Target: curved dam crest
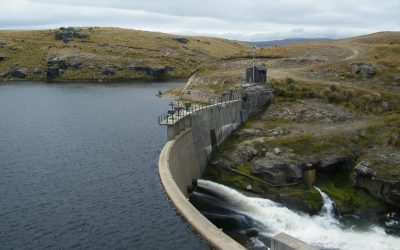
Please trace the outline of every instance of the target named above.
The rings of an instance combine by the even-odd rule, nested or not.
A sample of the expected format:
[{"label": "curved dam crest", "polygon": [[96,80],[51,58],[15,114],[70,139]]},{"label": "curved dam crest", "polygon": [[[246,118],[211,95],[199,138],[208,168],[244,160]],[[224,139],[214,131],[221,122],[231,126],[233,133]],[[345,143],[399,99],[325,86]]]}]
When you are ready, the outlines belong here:
[{"label": "curved dam crest", "polygon": [[[187,188],[192,182],[192,180],[200,178],[211,156],[213,149],[224,141],[235,129],[246,121],[250,117],[262,111],[271,100],[273,96],[272,91],[267,85],[248,84],[243,86],[236,98],[232,100],[219,102],[187,113],[170,121],[168,119],[163,123],[167,125],[168,135],[168,142],[164,147],[160,155],[159,162],[159,172],[161,181],[168,196],[177,209],[192,227],[206,240],[214,247],[218,249],[245,249],[244,247],[224,233],[202,215],[188,200],[188,193]],[[297,248],[279,248],[279,243],[275,243],[276,249],[314,249],[293,238],[280,235],[283,241],[295,241]]]}]

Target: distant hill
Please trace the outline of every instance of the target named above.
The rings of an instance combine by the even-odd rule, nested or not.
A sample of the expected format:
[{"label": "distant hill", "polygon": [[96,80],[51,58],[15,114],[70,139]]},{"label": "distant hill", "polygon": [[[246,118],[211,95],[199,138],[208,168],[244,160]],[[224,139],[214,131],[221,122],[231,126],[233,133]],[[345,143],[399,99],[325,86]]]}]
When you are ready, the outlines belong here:
[{"label": "distant hill", "polygon": [[323,38],[293,38],[291,39],[274,40],[268,41],[263,41],[253,42],[241,41],[244,43],[254,46],[254,45],[260,48],[270,47],[280,45],[288,45],[299,44],[308,42],[312,42],[329,41],[333,39]]},{"label": "distant hill", "polygon": [[225,39],[208,37],[180,36],[154,32],[116,28],[100,28],[96,27],[86,28],[69,27],[55,30],[9,31],[0,29],[0,80],[21,80],[74,81],[108,81],[144,79],[165,79],[188,78],[199,65],[224,58],[233,56],[249,49],[249,45]]}]

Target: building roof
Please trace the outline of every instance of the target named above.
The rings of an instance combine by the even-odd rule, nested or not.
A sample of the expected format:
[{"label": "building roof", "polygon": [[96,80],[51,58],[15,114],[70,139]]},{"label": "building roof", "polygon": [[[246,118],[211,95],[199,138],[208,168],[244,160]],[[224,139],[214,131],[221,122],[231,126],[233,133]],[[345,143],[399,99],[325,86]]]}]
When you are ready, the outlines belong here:
[{"label": "building roof", "polygon": [[256,70],[266,70],[266,67],[258,66],[254,66],[246,69],[249,70],[253,70],[254,67]]}]

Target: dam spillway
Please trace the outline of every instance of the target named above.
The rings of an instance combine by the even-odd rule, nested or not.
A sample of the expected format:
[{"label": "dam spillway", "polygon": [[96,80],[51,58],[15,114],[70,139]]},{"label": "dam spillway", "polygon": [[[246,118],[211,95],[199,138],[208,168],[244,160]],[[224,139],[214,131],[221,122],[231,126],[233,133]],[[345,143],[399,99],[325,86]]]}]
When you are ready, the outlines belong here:
[{"label": "dam spillway", "polygon": [[210,181],[198,180],[198,190],[196,194],[197,200],[194,204],[199,204],[199,209],[206,211],[211,208],[203,208],[201,204],[210,202],[221,208],[212,208],[214,214],[221,214],[228,218],[234,215],[238,221],[232,231],[246,231],[250,227],[258,231],[258,237],[268,242],[272,237],[280,232],[284,232],[301,240],[312,246],[322,249],[363,250],[373,250],[377,249],[396,250],[400,244],[400,238],[389,234],[380,226],[373,224],[366,228],[357,228],[350,225],[346,225],[335,216],[333,202],[329,196],[316,187],[323,199],[324,203],[320,213],[312,216],[291,210],[280,204],[267,199],[248,197],[231,188]]}]

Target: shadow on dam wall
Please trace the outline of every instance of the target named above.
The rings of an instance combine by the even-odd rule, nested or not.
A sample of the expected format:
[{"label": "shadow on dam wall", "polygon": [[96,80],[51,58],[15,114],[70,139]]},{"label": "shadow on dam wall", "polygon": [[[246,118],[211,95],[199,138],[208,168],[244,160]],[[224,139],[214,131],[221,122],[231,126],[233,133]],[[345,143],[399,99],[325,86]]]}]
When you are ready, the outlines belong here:
[{"label": "shadow on dam wall", "polygon": [[[271,100],[273,96],[271,88],[266,85],[251,85],[243,86],[237,99],[228,101],[219,102],[188,113],[172,121],[168,121],[164,123],[167,127],[168,141],[161,152],[159,160],[159,173],[162,184],[167,194],[171,201],[186,220],[202,237],[214,247],[218,249],[244,249],[244,247],[224,233],[208,220],[189,202],[187,188],[192,182],[192,180],[200,178],[211,156],[214,147],[222,143],[235,129],[246,121],[250,117],[262,111]],[[278,249],[297,249],[288,247]]]}]

